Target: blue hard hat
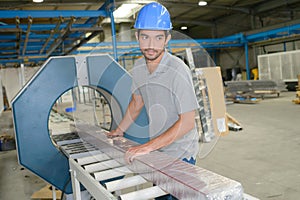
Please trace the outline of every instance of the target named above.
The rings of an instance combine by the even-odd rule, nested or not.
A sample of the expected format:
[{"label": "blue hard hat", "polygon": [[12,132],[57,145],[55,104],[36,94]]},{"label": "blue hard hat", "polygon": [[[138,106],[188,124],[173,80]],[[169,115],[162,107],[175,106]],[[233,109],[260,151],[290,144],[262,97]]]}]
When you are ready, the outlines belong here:
[{"label": "blue hard hat", "polygon": [[156,2],[152,2],[144,6],[140,11],[134,25],[134,28],[138,29],[155,30],[171,30],[172,28],[172,24],[170,19],[170,15],[167,9],[162,5]]}]

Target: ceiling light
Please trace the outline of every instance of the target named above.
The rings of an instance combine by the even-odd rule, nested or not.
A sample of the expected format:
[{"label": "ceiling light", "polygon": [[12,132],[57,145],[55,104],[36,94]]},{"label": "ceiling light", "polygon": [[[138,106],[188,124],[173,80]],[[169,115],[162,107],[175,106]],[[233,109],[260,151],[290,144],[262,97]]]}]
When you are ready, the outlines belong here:
[{"label": "ceiling light", "polygon": [[205,1],[199,1],[198,5],[201,6],[206,6],[207,4],[207,2]]},{"label": "ceiling light", "polygon": [[122,4],[120,7],[113,12],[115,18],[127,18],[129,17],[138,11],[142,6],[143,5],[135,4]]},{"label": "ceiling light", "polygon": [[44,1],[45,0],[33,0],[34,3],[40,3]]},{"label": "ceiling light", "polygon": [[188,27],[187,26],[183,26],[182,25],[181,30],[187,30]]}]

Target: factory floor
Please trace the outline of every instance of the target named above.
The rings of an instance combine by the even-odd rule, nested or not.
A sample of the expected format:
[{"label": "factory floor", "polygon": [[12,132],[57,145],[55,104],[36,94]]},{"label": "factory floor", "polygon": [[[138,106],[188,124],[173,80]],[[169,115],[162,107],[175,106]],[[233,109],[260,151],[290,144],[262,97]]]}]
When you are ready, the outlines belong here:
[{"label": "factory floor", "polygon": [[[294,200],[299,199],[300,193],[300,130],[298,125],[300,117],[300,105],[295,104],[291,101],[295,98],[295,92],[283,92],[278,98],[271,95],[260,102],[256,104],[233,104],[227,105],[227,112],[242,124],[243,131],[231,131],[228,135],[220,137],[214,148],[205,156],[200,152],[202,158],[197,161],[197,165],[207,169],[223,176],[233,179],[242,183],[245,193],[249,194],[259,199],[278,200]],[[45,182],[18,164],[16,150],[0,151],[0,200],[27,200],[31,199],[31,195],[45,186]],[[11,118],[11,111],[6,111],[0,116],[0,130],[10,132],[11,125],[7,125]],[[5,128],[1,123],[6,123]]]}]

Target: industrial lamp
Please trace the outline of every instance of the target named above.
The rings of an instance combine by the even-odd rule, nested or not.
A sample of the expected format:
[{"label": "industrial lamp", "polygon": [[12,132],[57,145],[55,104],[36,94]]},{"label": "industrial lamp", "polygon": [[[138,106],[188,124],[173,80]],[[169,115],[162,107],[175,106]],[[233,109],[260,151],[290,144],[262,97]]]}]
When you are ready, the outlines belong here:
[{"label": "industrial lamp", "polygon": [[207,4],[207,2],[205,1],[199,1],[198,5],[201,6],[206,6]]}]

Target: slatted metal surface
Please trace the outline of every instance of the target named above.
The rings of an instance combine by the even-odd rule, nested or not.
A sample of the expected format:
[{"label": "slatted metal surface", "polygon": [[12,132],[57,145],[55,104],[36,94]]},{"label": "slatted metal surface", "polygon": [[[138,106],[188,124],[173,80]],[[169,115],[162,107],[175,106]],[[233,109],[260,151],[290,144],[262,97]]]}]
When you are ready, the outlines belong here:
[{"label": "slatted metal surface", "polygon": [[[151,199],[168,195],[168,193],[163,190],[158,186],[154,185],[141,176],[137,175],[122,163],[121,163],[104,153],[98,148],[91,144],[82,140],[77,133],[73,132],[60,135],[55,135],[54,138],[62,151],[72,160],[74,164],[83,169],[85,175],[96,180],[98,187],[104,187],[108,192],[106,197],[109,199],[112,197],[108,194],[110,192],[115,192],[115,198],[118,199],[130,200],[139,199]],[[134,187],[135,187],[135,191],[124,193],[122,193],[119,191],[128,189]],[[148,183],[148,187],[142,186]],[[103,199],[102,195],[99,199]]]},{"label": "slatted metal surface", "polygon": [[69,134],[64,134],[68,140],[64,140],[61,135],[57,144],[62,151],[69,157],[70,170],[72,179],[72,186],[75,198],[80,200],[79,189],[79,182],[86,188],[95,199],[124,199],[128,200],[132,199],[153,199],[164,196],[169,194],[178,199],[242,199],[243,191],[241,184],[235,181],[201,168],[170,157],[160,152],[155,152],[136,158],[132,164],[128,165],[124,159],[124,154],[127,149],[136,144],[124,138],[107,139],[99,127],[83,126],[79,128],[78,137],[74,137]]}]

